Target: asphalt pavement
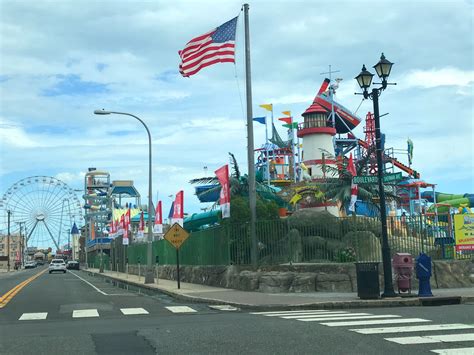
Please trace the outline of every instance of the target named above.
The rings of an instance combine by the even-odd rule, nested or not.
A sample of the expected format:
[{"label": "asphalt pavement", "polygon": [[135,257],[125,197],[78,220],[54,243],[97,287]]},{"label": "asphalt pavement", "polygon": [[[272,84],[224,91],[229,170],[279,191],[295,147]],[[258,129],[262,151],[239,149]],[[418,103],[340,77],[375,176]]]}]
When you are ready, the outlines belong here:
[{"label": "asphalt pavement", "polygon": [[[214,305],[202,303],[180,302],[164,294],[144,294],[141,288],[116,287],[108,280],[83,271],[69,271],[65,273],[43,274],[32,281],[13,297],[7,305],[0,310],[0,354],[208,354],[432,354],[436,353],[455,354],[474,354],[474,303],[447,306],[426,307],[368,308],[319,310],[309,309],[263,312],[254,312],[242,309],[217,310]],[[35,269],[24,273],[25,279],[42,270]],[[4,295],[3,274],[0,281]],[[452,352],[456,349],[466,349],[461,352]]]}]

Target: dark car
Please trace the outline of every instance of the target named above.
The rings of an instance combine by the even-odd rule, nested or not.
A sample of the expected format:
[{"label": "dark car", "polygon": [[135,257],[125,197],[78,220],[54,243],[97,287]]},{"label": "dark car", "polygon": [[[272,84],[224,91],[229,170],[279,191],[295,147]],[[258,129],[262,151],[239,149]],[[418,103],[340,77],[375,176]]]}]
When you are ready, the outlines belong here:
[{"label": "dark car", "polygon": [[78,270],[80,269],[79,264],[79,262],[77,261],[68,261],[67,265],[67,269],[73,269]]}]

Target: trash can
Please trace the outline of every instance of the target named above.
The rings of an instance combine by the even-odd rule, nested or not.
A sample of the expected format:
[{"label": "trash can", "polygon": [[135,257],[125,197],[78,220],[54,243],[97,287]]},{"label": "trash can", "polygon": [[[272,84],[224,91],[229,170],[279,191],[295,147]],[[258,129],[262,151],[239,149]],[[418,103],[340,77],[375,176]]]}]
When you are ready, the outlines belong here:
[{"label": "trash can", "polygon": [[407,292],[411,293],[411,280],[413,273],[414,264],[413,257],[408,253],[396,253],[392,259],[392,263],[395,275],[395,279],[397,283],[398,293]]},{"label": "trash can", "polygon": [[359,299],[378,299],[380,296],[379,269],[379,262],[355,262],[356,268],[357,286],[358,294]]}]

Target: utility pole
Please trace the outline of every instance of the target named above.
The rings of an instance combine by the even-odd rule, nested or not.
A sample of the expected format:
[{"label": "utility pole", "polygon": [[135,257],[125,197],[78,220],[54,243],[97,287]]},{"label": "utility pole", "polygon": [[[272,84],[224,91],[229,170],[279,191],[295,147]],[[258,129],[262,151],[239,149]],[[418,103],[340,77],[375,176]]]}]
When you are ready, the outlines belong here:
[{"label": "utility pole", "polygon": [[8,221],[7,222],[8,226],[7,239],[7,270],[9,273],[10,269],[10,223],[11,211],[9,210],[7,210]]}]

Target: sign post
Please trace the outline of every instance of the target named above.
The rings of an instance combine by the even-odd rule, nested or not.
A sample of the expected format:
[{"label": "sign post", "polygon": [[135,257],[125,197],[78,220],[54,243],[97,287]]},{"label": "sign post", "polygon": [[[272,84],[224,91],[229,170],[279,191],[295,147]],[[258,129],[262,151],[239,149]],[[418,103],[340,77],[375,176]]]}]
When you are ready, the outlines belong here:
[{"label": "sign post", "polygon": [[179,258],[179,249],[189,236],[189,234],[179,223],[174,223],[172,227],[168,230],[164,236],[164,240],[165,239],[176,248],[177,270],[177,281],[178,289],[180,289],[180,281]]},{"label": "sign post", "polygon": [[[377,184],[378,182],[378,177],[375,175],[363,175],[359,176],[354,176],[352,181],[356,184]],[[401,180],[402,180],[402,173],[394,173],[392,174],[385,174],[383,178],[383,182],[386,183],[395,182]]]}]

